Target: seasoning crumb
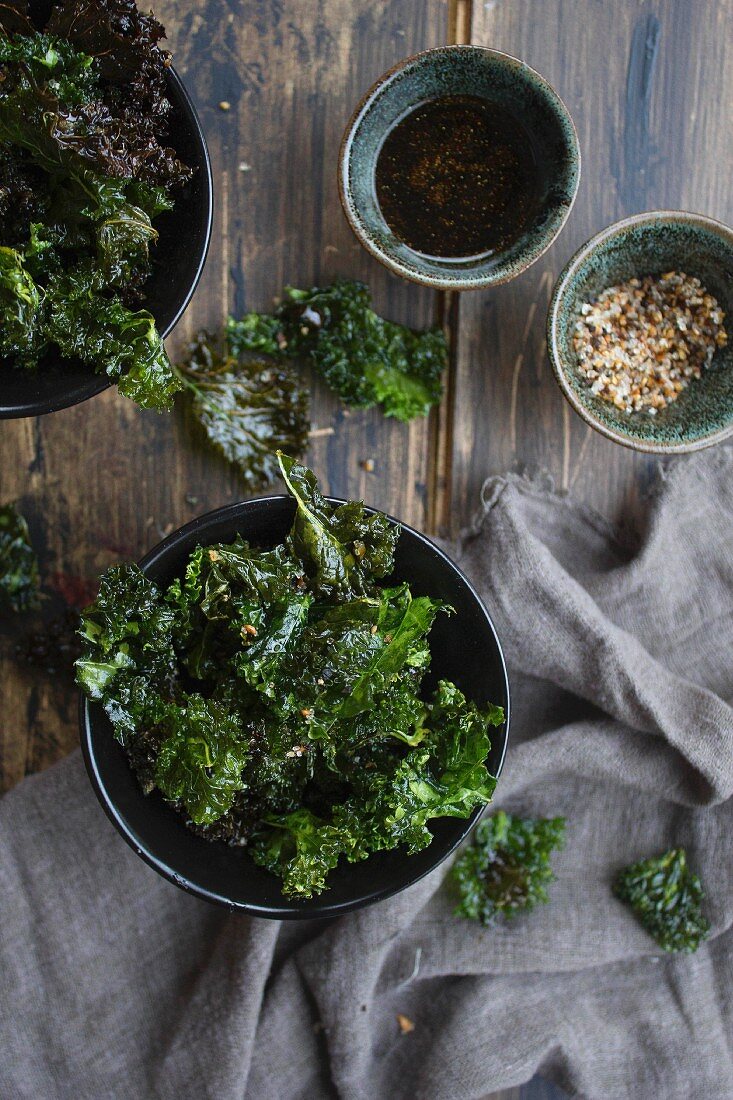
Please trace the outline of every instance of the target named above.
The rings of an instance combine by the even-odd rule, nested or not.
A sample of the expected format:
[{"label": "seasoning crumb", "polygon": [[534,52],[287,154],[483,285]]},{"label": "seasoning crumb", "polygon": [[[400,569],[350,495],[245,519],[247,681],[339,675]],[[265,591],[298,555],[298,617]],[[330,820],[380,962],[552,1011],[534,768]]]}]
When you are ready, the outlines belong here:
[{"label": "seasoning crumb", "polygon": [[369,473],[373,472],[375,468],[375,462],[371,457],[366,459],[362,460],[360,464],[362,469],[366,472]]},{"label": "seasoning crumb", "polygon": [[246,639],[246,637],[251,636],[257,636],[257,629],[251,624],[245,624],[242,628],[241,633],[242,637]]},{"label": "seasoning crumb", "polygon": [[702,286],[701,281],[682,272],[671,271],[657,277],[634,278],[606,289],[592,301],[583,304],[573,332],[573,347],[578,356],[579,368],[592,392],[627,413],[642,412],[652,416],[678,398],[681,392],[709,366],[717,349],[725,347],[728,339],[724,324],[725,315],[717,300]]},{"label": "seasoning crumb", "polygon": [[411,1019],[405,1015],[398,1013],[396,1017],[398,1023],[402,1034],[407,1034],[415,1030],[415,1024]]},{"label": "seasoning crumb", "polygon": [[208,553],[209,560],[213,562],[219,560],[220,556],[216,550],[210,549]]},{"label": "seasoning crumb", "polygon": [[226,112],[231,109],[231,105],[229,101],[221,100],[218,105],[220,110]]}]

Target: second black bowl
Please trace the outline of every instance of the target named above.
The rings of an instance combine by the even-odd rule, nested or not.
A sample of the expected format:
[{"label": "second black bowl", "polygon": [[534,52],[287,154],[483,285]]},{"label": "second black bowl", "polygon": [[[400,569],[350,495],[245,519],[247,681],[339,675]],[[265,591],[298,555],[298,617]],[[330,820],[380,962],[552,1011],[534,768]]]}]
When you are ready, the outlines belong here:
[{"label": "second black bowl", "polygon": [[[179,76],[169,67],[167,74],[167,92],[173,109],[170,116],[171,143],[180,159],[195,170],[192,180],[175,195],[175,208],[155,221],[160,237],[151,252],[152,272],[145,285],[143,307],[151,311],[163,339],[170,334],[189,303],[204,267],[211,234],[213,214],[213,178],[207,145],[195,108]],[[50,354],[35,371],[19,368],[0,359],[0,418],[30,417],[59,410],[81,402],[103,391],[112,384],[105,374],[96,374],[91,366]]]},{"label": "second black bowl", "polygon": [[[415,883],[442,862],[469,832],[482,812],[479,808],[468,819],[440,818],[429,823],[434,838],[430,846],[411,856],[403,847],[371,855],[368,859],[351,865],[344,860],[329,874],[326,892],[311,900],[290,900],[282,895],[280,879],[253,863],[246,850],[203,839],[187,829],[182,816],[167,806],[159,792],[144,795],[102,707],[81,699],[81,744],[88,772],[102,806],[127,843],[160,874],[199,897],[260,916],[280,919],[330,917],[384,899]],[[495,731],[487,767],[495,777],[500,774],[506,749],[509,718],[509,686],[501,647],[488,612],[472,586],[455,564],[425,536],[403,524],[391,582],[408,581],[416,595],[429,595],[450,602],[456,614],[438,616],[430,635],[432,658],[428,689],[440,678],[452,680],[479,707],[491,701],[504,707],[507,721]],[[283,541],[291,526],[295,506],[291,497],[273,496],[230,505],[195,520],[168,537],[139,563],[147,576],[164,587],[183,572],[189,554],[198,545],[232,541],[238,533],[255,545],[269,548]]]}]

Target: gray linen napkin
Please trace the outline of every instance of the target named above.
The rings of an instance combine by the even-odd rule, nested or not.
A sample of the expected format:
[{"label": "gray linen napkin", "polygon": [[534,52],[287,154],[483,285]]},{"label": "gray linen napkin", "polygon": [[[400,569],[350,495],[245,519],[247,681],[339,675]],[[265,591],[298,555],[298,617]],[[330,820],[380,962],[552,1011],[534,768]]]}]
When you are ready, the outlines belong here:
[{"label": "gray linen napkin", "polygon": [[[0,804],[0,1095],[9,1098],[126,1098],[310,1100],[337,1095],[352,1100],[462,1100],[525,1081],[539,1070],[576,1095],[603,1100],[733,1097],[733,872],[730,853],[733,810],[733,452],[722,449],[673,465],[653,502],[642,546],[629,550],[599,520],[568,500],[514,477],[487,482],[483,515],[463,546],[462,561],[495,617],[512,672],[514,715],[511,745],[496,804],[518,811],[568,817],[567,849],[557,857],[552,902],[508,926],[487,930],[451,915],[454,902],[441,868],[401,896],[333,923],[282,924],[233,915],[195,900],[163,881],[127,848],[98,808],[77,754],[11,792]],[[684,844],[707,889],[712,938],[692,957],[665,957],[608,888],[616,868],[674,844]],[[400,1033],[397,1012],[415,1022],[411,1034]]]}]

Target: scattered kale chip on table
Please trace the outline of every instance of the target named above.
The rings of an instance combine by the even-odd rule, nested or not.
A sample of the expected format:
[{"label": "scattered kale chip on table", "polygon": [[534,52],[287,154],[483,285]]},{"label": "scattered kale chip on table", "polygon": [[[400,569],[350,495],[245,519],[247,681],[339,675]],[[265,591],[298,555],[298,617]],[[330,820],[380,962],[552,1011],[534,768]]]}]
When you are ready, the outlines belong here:
[{"label": "scattered kale chip on table", "polygon": [[380,513],[369,514],[361,503],[329,504],[309,470],[281,454],[279,467],[297,506],[291,532],[282,544],[263,550],[238,537],[232,543],[199,547],[191,553],[184,575],[162,590],[133,565],[116,566],[104,575],[97,600],[82,615],[83,654],[77,664],[77,680],[90,698],[101,702],[146,792],[156,788],[205,837],[247,845],[253,858],[280,878],[285,895],[305,899],[321,892],[340,857],[353,862],[401,844],[413,853],[431,844],[430,821],[445,816],[464,818],[491,800],[496,782],[487,769],[491,729],[504,721],[501,707],[476,708],[454,684],[442,680],[429,699],[420,690],[430,659],[429,632],[436,616],[452,612],[442,601],[412,594],[407,583],[379,585],[391,572],[399,529]]},{"label": "scattered kale chip on table", "polygon": [[166,143],[169,107],[165,89],[169,55],[156,45],[165,32],[152,16],[138,13],[134,0],[65,0],[56,4],[42,33],[28,20],[26,3],[7,0],[0,8],[0,354],[14,365],[35,370],[49,351],[66,359],[79,359],[116,380],[121,392],[145,407],[168,408],[181,383],[170,365],[152,315],[141,306],[145,283],[150,271],[150,249],[159,236],[153,224],[158,215],[172,208],[174,191],[192,176]]},{"label": "scattered kale chip on table", "polygon": [[529,910],[549,900],[546,887],[554,878],[550,862],[552,852],[564,846],[565,818],[541,819],[522,819],[501,810],[477,825],[473,845],[467,848],[454,864],[453,873],[461,899],[456,914],[477,920],[488,926],[500,918],[513,919],[520,911]]},{"label": "scattered kale chip on table", "polygon": [[279,357],[291,357],[312,366],[347,405],[358,407],[381,406],[385,414],[406,421],[425,415],[442,398],[441,375],[447,364],[447,347],[444,334],[440,328],[417,332],[379,317],[371,308],[371,298],[368,288],[358,281],[341,280],[328,287],[305,290],[286,288],[283,301],[273,314],[249,313],[239,321],[230,321],[228,338],[234,348]]},{"label": "scattered kale chip on table", "polygon": [[5,607],[17,612],[23,612],[37,608],[39,604],[39,570],[36,555],[31,545],[27,522],[12,503],[0,507],[0,607]]},{"label": "scattered kale chip on table", "polygon": [[700,879],[689,867],[684,849],[672,849],[658,857],[654,857],[634,863],[620,872],[614,884],[614,894],[630,906],[646,930],[667,953],[694,953],[709,933],[710,926],[702,911],[701,905],[704,897]]},{"label": "scattered kale chip on table", "polygon": [[306,450],[309,426],[309,394],[290,363],[266,361],[241,354],[230,335],[232,322],[221,339],[204,331],[199,332],[189,347],[187,358],[176,365],[194,414],[202,425],[210,442],[237,470],[248,491],[256,491],[270,484],[280,472],[275,452],[279,450],[299,456]]}]

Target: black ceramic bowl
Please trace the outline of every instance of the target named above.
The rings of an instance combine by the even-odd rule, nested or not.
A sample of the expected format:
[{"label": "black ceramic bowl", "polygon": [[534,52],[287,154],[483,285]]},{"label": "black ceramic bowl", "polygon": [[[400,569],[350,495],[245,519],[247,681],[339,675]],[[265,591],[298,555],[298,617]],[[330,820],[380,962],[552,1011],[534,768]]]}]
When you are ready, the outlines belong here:
[{"label": "black ceramic bowl", "polygon": [[[183,817],[167,806],[158,791],[144,795],[101,706],[81,699],[81,744],[86,765],[101,805],[123,837],[140,856],[166,878],[199,897],[260,916],[281,919],[329,917],[381,900],[415,883],[445,859],[473,827],[481,812],[479,808],[469,819],[436,819],[430,826],[435,838],[429,847],[411,856],[403,848],[375,854],[357,864],[342,861],[329,876],[327,890],[315,899],[294,901],[283,897],[280,880],[254,863],[244,850],[198,837],[186,828]],[[486,608],[459,569],[426,537],[403,524],[392,579],[409,581],[415,594],[428,594],[448,601],[456,610],[453,616],[438,616],[430,637],[432,656],[431,680],[450,678],[479,706],[491,701],[505,707],[507,722],[496,731],[487,767],[495,775],[500,774],[506,749],[509,714],[509,688],[502,650]],[[231,540],[239,533],[260,547],[280,544],[290,530],[295,506],[291,497],[273,496],[230,505],[194,520],[164,540],[141,561],[141,569],[156,582],[165,585],[181,574],[190,551],[200,544]]]},{"label": "black ceramic bowl", "polygon": [[[213,211],[213,180],[207,145],[196,111],[178,75],[170,68],[167,75],[168,94],[172,107],[170,129],[171,142],[181,160],[196,170],[193,178],[184,188],[176,192],[174,209],[156,219],[155,226],[159,233],[157,244],[151,249],[152,272],[145,286],[145,298],[142,305],[152,313],[163,338],[169,335],[187,307],[203,270],[211,234]],[[0,359],[0,418],[14,418],[40,415],[72,406],[100,393],[113,383],[103,374],[96,374],[91,366],[50,354],[35,371],[20,368]]]}]

